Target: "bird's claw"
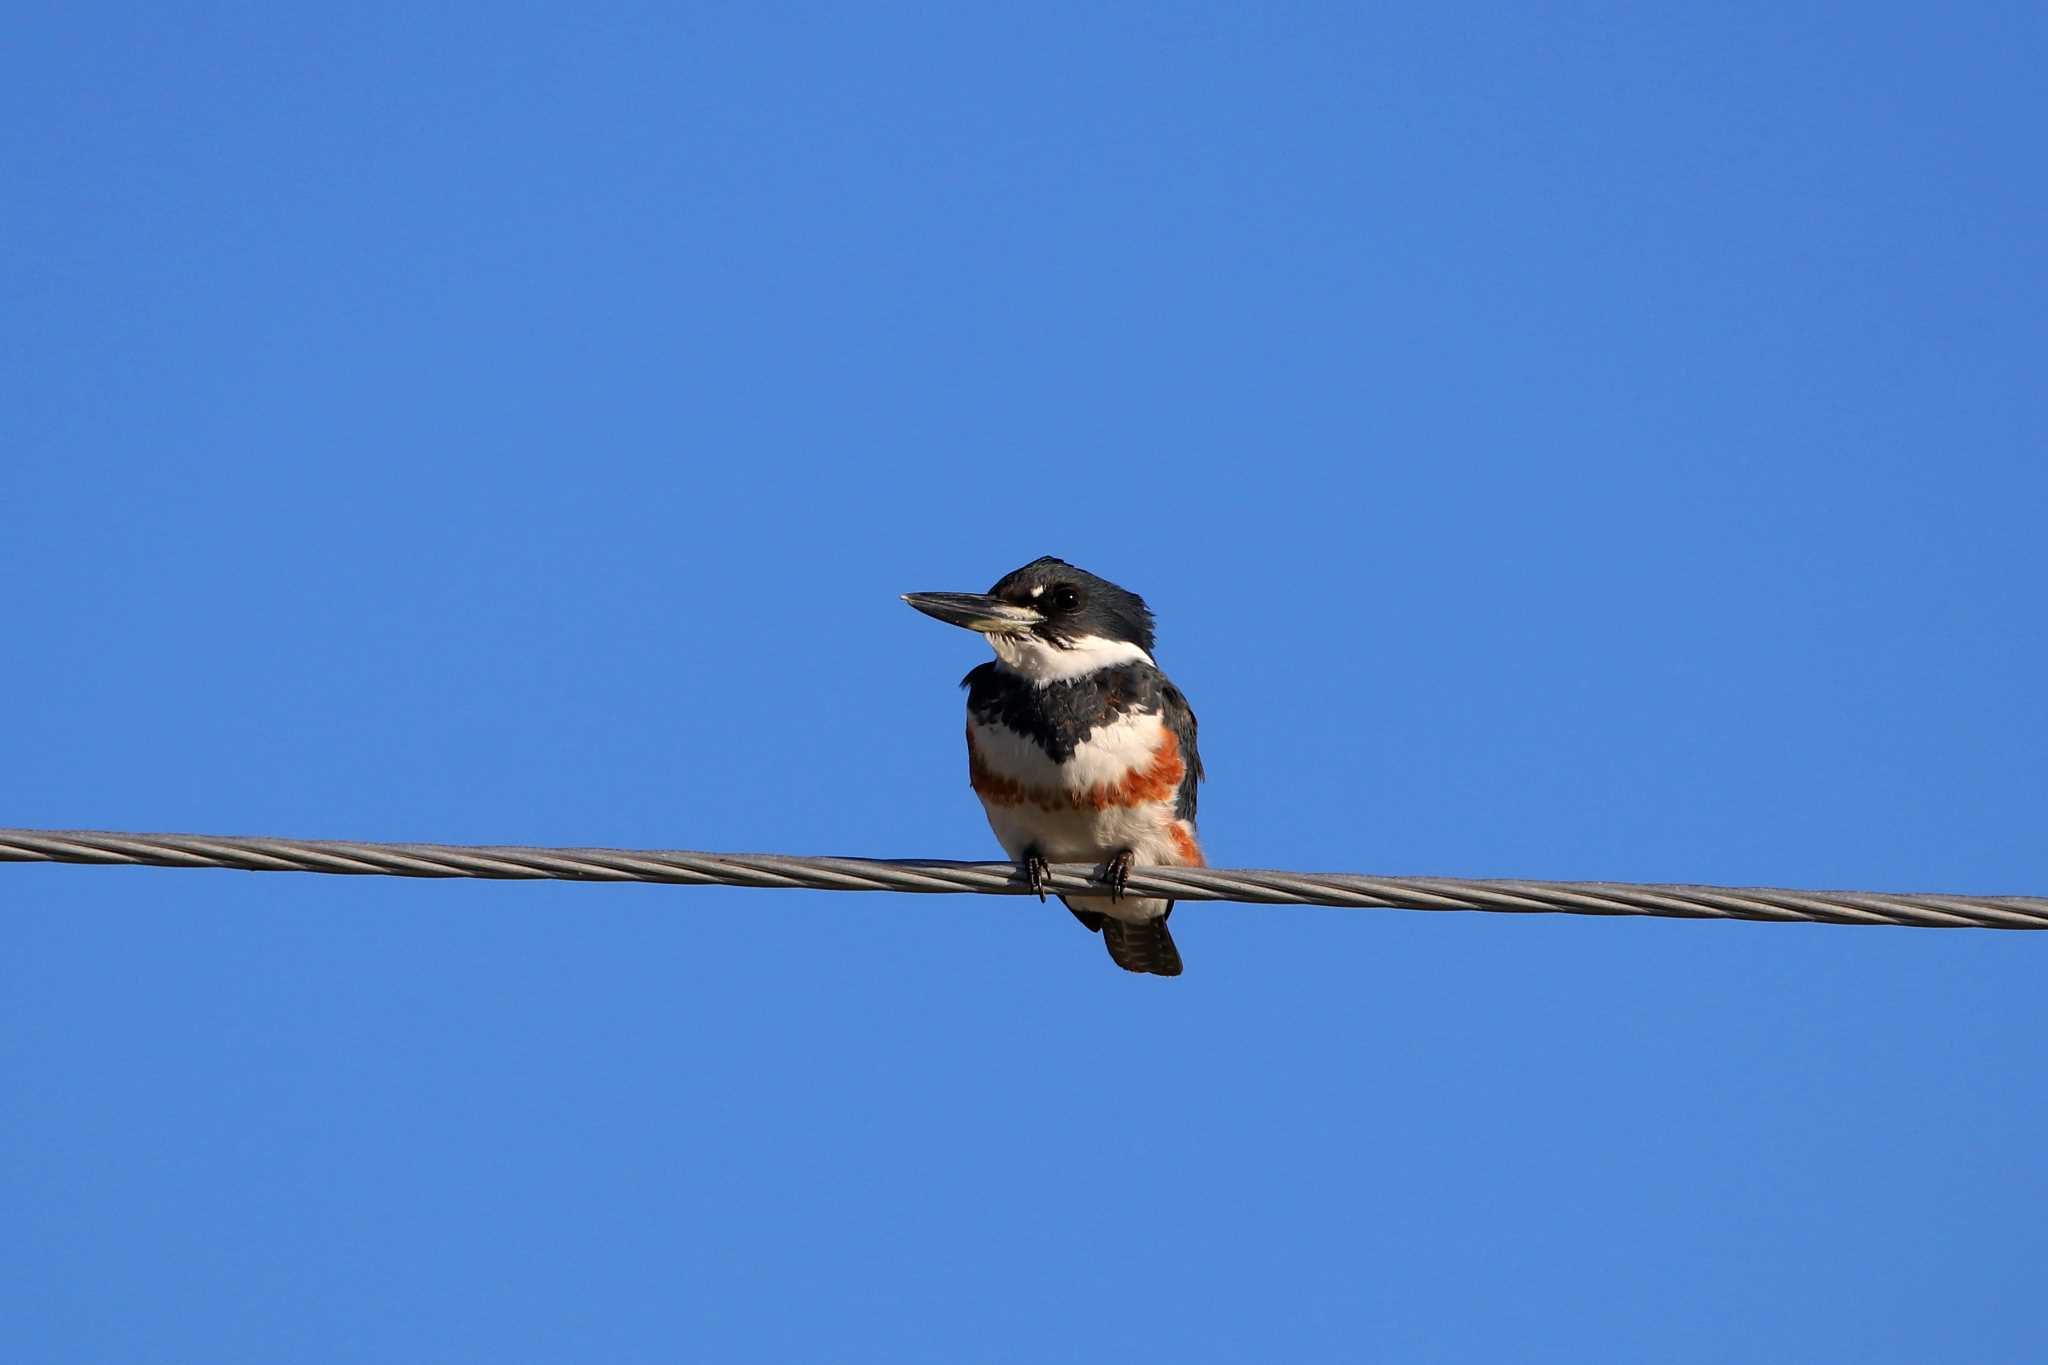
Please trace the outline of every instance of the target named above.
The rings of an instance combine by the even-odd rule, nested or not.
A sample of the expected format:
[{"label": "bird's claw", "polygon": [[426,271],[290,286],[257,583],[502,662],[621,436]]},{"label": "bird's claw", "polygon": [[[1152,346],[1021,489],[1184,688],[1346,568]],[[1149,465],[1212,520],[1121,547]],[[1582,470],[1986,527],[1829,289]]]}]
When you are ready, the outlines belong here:
[{"label": "bird's claw", "polygon": [[1050,864],[1036,849],[1027,852],[1022,860],[1030,890],[1036,894],[1042,903],[1046,900],[1047,892],[1046,888],[1050,873]]},{"label": "bird's claw", "polygon": [[1126,889],[1130,872],[1134,864],[1134,855],[1131,849],[1124,849],[1111,856],[1103,870],[1102,879],[1110,885],[1112,903],[1122,899]]}]

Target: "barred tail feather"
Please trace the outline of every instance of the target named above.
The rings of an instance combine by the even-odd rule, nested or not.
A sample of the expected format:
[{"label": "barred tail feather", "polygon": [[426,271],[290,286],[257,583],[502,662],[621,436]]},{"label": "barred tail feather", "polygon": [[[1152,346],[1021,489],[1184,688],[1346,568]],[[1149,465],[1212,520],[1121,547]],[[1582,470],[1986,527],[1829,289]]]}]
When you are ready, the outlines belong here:
[{"label": "barred tail feather", "polygon": [[1134,922],[1105,916],[1101,925],[1104,942],[1113,961],[1126,971],[1176,977],[1182,973],[1182,961],[1167,926],[1165,914],[1157,918]]}]

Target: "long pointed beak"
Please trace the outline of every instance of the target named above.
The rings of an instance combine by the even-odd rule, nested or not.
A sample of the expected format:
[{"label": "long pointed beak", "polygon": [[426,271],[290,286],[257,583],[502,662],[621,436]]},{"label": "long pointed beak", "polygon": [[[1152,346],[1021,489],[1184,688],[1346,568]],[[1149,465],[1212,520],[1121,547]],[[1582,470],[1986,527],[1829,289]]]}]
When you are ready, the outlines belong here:
[{"label": "long pointed beak", "polygon": [[923,613],[945,623],[988,634],[1007,634],[1025,631],[1046,619],[1036,608],[1015,605],[989,595],[945,592],[905,593],[902,600]]}]

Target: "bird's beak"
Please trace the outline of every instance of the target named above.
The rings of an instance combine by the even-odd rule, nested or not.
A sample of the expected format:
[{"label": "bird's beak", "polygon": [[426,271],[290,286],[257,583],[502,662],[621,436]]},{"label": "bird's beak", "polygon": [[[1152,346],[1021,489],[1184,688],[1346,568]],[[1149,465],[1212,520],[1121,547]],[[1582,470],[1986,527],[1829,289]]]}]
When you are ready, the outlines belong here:
[{"label": "bird's beak", "polygon": [[986,634],[1010,634],[1023,632],[1040,623],[1046,618],[1037,608],[1015,605],[991,595],[947,592],[904,593],[903,600],[918,610],[940,621]]}]

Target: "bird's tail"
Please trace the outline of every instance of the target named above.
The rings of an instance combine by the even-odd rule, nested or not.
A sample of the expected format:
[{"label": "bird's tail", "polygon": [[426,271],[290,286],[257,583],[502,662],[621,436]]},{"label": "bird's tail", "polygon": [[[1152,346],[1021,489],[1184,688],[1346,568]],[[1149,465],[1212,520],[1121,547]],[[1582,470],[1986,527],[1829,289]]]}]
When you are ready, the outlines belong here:
[{"label": "bird's tail", "polygon": [[1101,929],[1108,952],[1114,962],[1126,971],[1176,977],[1182,972],[1182,962],[1166,922],[1166,913],[1158,917],[1137,921],[1127,921],[1108,916],[1102,918]]}]

